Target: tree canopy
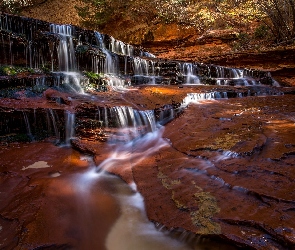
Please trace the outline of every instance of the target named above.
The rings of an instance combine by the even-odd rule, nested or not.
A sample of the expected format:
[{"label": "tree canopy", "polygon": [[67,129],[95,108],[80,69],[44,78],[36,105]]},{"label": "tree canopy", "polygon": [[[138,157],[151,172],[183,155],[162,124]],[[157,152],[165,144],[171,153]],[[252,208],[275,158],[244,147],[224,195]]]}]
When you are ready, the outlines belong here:
[{"label": "tree canopy", "polygon": [[239,29],[245,27],[255,20],[263,22],[271,30],[273,39],[277,42],[292,40],[295,35],[295,0],[152,0],[144,2],[137,0],[124,1],[122,0],[81,0],[85,3],[85,7],[77,7],[77,8],[85,26],[96,24],[100,29],[108,22],[127,17],[142,22],[160,22],[169,23],[174,22],[183,25],[193,27],[200,32],[212,29],[236,28]]},{"label": "tree canopy", "polygon": [[[84,6],[76,6],[84,27],[101,29],[109,22],[113,22],[126,19],[149,24],[154,23],[176,23],[188,27],[192,27],[201,33],[207,30],[214,29],[227,29],[232,28],[244,30],[254,21],[259,21],[265,25],[262,27],[268,27],[272,35],[272,39],[276,42],[284,42],[293,41],[295,37],[295,0],[152,0],[148,1],[132,0],[127,1],[121,0],[81,0]],[[24,8],[29,8],[29,6],[39,4],[47,0],[3,0],[0,4],[0,11],[14,13],[18,13]],[[263,28],[257,31],[258,36],[263,36]]]}]

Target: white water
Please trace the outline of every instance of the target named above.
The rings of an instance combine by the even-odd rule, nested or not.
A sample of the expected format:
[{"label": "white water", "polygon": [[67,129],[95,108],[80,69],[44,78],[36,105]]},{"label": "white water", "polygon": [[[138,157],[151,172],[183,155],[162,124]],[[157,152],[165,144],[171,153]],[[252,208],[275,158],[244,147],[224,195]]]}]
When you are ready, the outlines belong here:
[{"label": "white water", "polygon": [[83,78],[83,77],[80,73],[76,72],[54,72],[53,74],[55,77],[55,86],[65,88],[67,89],[67,91],[79,94],[84,94],[84,90],[82,86],[81,85]]},{"label": "white water", "polygon": [[58,47],[58,51],[59,69],[60,71],[64,71],[68,72],[70,71],[74,71],[77,69],[76,64],[75,51],[72,36],[72,27],[68,25],[61,25],[51,24],[50,27],[50,32],[58,34],[60,39]]},{"label": "white water", "polygon": [[129,171],[135,165],[139,163],[143,160],[148,156],[156,152],[163,147],[168,146],[168,143],[162,138],[162,134],[165,129],[162,127],[157,130],[153,132],[150,132],[143,136],[126,142],[117,144],[106,160],[105,160],[98,166],[98,170],[103,172],[112,170],[113,169],[119,168],[119,171]]},{"label": "white water", "polygon": [[199,78],[194,71],[194,65],[191,63],[183,63],[182,66],[182,74],[186,76],[185,83],[188,84],[199,84],[201,83]]},{"label": "white water", "polygon": [[59,39],[59,43],[57,49],[59,68],[59,72],[54,72],[55,77],[57,82],[56,85],[59,86],[65,85],[69,90],[75,93],[84,94],[84,91],[81,85],[82,76],[80,73],[76,72],[77,70],[75,51],[72,34],[73,33],[72,26],[68,25],[64,25],[50,24],[50,32],[58,35]]},{"label": "white water", "polygon": [[116,40],[115,38],[111,37],[110,51],[114,53],[126,56],[133,57],[134,55],[134,47],[132,45],[126,44],[124,42]]},{"label": "white water", "polygon": [[183,99],[182,104],[181,106],[184,107],[188,106],[191,103],[199,103],[200,101],[209,100],[223,99],[223,98],[227,99],[227,92],[218,92],[214,91],[216,92],[200,93],[191,93],[187,94],[187,96]]},{"label": "white water", "polygon": [[[133,182],[128,185],[115,176],[103,172],[97,173],[93,167],[90,170],[76,179],[76,191],[79,197],[80,215],[82,219],[80,227],[85,235],[82,239],[88,240],[88,242],[80,242],[84,247],[81,249],[98,249],[98,238],[99,230],[95,230],[89,231],[89,228],[95,228],[95,225],[88,225],[97,221],[97,214],[90,214],[94,211],[101,212],[95,208],[93,203],[88,202],[97,196],[95,192],[103,192],[103,195],[108,195],[114,198],[118,203],[118,209],[121,211],[119,217],[109,231],[105,240],[105,248],[108,250],[151,250],[189,250],[190,248],[184,243],[170,237],[163,232],[158,231],[153,223],[148,220],[145,209],[143,197],[137,191]],[[101,190],[96,188],[107,184],[111,187],[111,191]],[[99,207],[99,202],[106,202],[103,200],[95,200]]]}]

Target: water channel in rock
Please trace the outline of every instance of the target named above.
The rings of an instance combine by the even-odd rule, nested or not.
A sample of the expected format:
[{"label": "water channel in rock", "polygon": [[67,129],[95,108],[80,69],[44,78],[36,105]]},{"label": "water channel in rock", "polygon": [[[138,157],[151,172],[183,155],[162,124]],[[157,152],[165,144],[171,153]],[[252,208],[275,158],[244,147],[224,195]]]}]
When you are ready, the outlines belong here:
[{"label": "water channel in rock", "polygon": [[[191,62],[161,60],[140,48],[122,42],[96,31],[84,30],[76,26],[52,24],[37,20],[1,13],[0,18],[0,63],[2,75],[0,79],[0,140],[1,144],[0,227],[0,246],[4,249],[235,249],[243,248],[266,249],[287,249],[295,243],[294,231],[289,219],[294,211],[293,180],[294,152],[294,117],[292,89],[280,87],[268,72],[250,69],[241,69]],[[276,184],[284,186],[281,190],[274,188]],[[261,185],[256,183],[259,177]]]}]

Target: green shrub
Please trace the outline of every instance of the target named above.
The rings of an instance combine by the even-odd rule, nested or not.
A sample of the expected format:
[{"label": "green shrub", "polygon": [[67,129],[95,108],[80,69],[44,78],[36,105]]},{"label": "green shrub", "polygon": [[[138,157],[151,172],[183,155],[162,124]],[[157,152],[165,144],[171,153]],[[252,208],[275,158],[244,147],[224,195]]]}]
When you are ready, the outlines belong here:
[{"label": "green shrub", "polygon": [[268,37],[269,35],[269,28],[265,25],[263,24],[259,26],[255,29],[254,33],[254,37],[257,39],[264,39]]}]

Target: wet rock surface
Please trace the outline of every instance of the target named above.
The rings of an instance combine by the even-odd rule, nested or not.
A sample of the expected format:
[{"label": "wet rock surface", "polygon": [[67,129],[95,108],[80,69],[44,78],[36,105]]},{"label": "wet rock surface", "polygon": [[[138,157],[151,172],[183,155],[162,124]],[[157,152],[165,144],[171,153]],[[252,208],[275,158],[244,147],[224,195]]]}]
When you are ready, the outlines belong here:
[{"label": "wet rock surface", "polygon": [[[134,143],[134,152],[116,167],[106,170],[119,176],[128,183],[134,182],[145,200],[148,218],[176,237],[181,237],[195,245],[197,235],[239,248],[270,249],[291,249],[294,245],[293,219],[294,205],[295,150],[294,121],[294,95],[287,94],[291,90],[279,88],[286,94],[277,96],[254,96],[214,100],[205,100],[190,104],[162,129],[164,133],[146,145]],[[55,147],[53,138],[49,144],[33,142],[26,144],[16,144],[3,141],[1,147],[1,210],[1,221],[3,246],[7,249],[23,246],[33,249],[38,246],[67,249],[78,244],[71,238],[75,232],[68,232],[69,222],[74,207],[67,181],[72,174],[83,170],[88,164],[78,159],[78,153],[69,148]],[[143,86],[122,92],[96,93],[97,101],[73,98],[71,109],[75,109],[76,117],[90,117],[103,98],[105,107],[132,104],[138,109],[156,109],[167,104],[180,103],[188,93],[197,93],[201,88],[204,93],[204,86]],[[110,137],[93,139],[88,132],[72,140],[72,146],[82,152],[93,155],[97,167],[106,159],[116,146],[105,141]],[[19,100],[1,100],[1,109],[19,109],[24,103],[28,107],[44,107],[67,109],[68,104],[52,103],[49,97],[38,100],[26,98]],[[61,221],[65,223],[59,230],[63,234],[47,233]],[[37,169],[27,167],[44,160],[48,164]],[[117,129],[109,128],[109,135],[113,134]],[[149,148],[157,148],[155,152],[147,153]],[[49,148],[49,153],[44,155],[43,148]],[[58,189],[58,198],[51,195]],[[102,135],[108,128],[100,128]],[[208,92],[212,91],[213,86],[208,86]],[[138,153],[145,157],[138,160]],[[107,236],[102,234],[100,243]],[[157,150],[159,139],[163,140]],[[111,225],[112,218],[105,225]],[[116,140],[120,140],[117,134]]]},{"label": "wet rock surface", "polygon": [[[145,199],[149,218],[164,225],[168,228],[181,228],[202,235],[216,235],[222,239],[226,239],[241,247],[260,249],[276,248],[281,249],[291,249],[294,245],[294,237],[292,215],[294,208],[294,166],[295,162],[294,153],[294,96],[290,95],[276,97],[254,97],[206,102],[195,105],[191,105],[176,119],[167,124],[163,136],[167,142],[167,146],[132,168],[134,179]],[[147,178],[152,181],[146,182]]]}]

